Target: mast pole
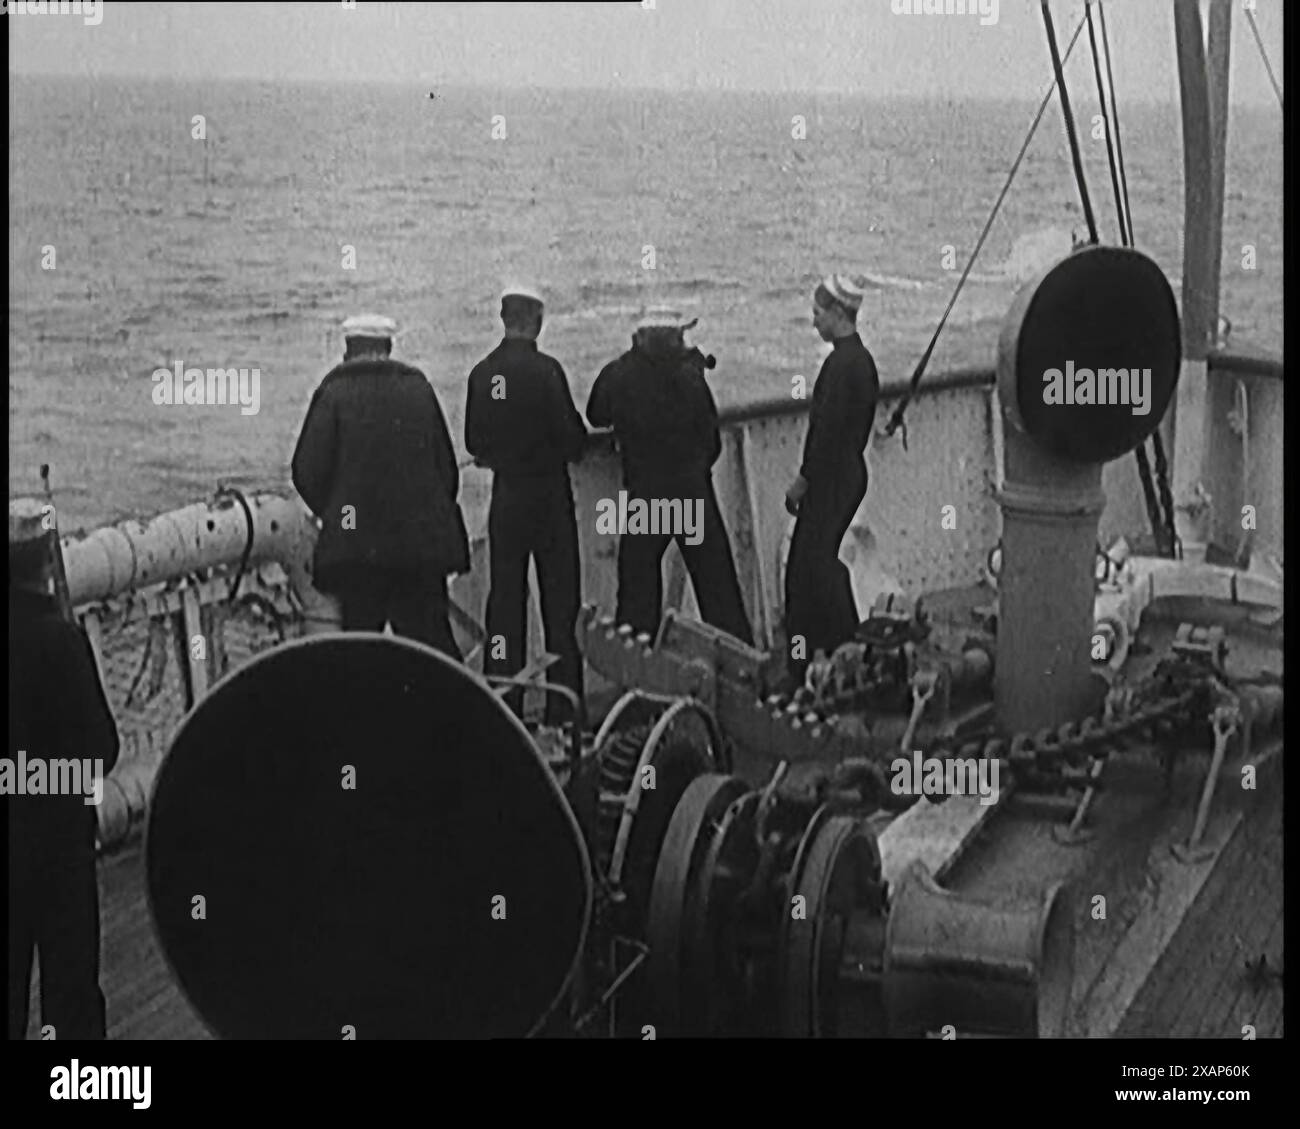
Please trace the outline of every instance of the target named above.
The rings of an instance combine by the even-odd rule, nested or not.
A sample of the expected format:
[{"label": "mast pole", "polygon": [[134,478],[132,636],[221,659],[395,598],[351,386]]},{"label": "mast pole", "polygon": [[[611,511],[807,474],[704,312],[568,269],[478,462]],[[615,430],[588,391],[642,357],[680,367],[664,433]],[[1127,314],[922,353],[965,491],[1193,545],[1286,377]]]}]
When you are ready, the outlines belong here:
[{"label": "mast pole", "polygon": [[1221,257],[1230,19],[1230,0],[1211,0],[1210,19],[1211,41],[1207,57],[1199,0],[1175,0],[1174,13],[1183,137],[1184,175],[1184,244],[1182,295],[1182,335],[1183,357],[1172,421],[1165,422],[1173,431],[1173,487],[1176,529],[1186,561],[1203,561],[1209,537],[1209,509],[1202,486],[1206,476],[1206,455],[1215,449],[1214,412],[1209,401],[1207,358],[1217,324]]},{"label": "mast pole", "polygon": [[1206,290],[1210,304],[1208,330],[1211,343],[1216,338],[1220,303],[1220,289],[1225,188],[1231,18],[1232,13],[1231,0],[1212,0],[1209,12],[1207,50],[1210,123],[1210,190],[1209,273]]}]

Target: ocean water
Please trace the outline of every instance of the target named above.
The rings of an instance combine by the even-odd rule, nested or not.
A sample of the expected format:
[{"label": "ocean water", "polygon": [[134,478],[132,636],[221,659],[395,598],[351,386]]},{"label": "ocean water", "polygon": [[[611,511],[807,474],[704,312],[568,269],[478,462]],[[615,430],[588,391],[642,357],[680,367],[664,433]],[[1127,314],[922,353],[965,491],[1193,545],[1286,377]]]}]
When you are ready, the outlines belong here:
[{"label": "ocean water", "polygon": [[[906,378],[924,348],[1036,109],[1032,103],[879,101],[812,95],[442,90],[403,87],[10,77],[10,266],[10,494],[38,490],[37,465],[51,463],[64,530],[170,509],[208,496],[219,480],[249,488],[286,489],[289,457],[312,390],[341,354],[340,321],[354,312],[387,312],[404,328],[394,354],[423,369],[437,388],[459,449],[467,372],[498,340],[497,294],[514,277],[540,285],[549,300],[542,346],[563,362],[580,408],[598,369],[627,346],[634,316],[645,302],[672,302],[701,320],[691,339],[719,358],[710,379],[722,407],[789,394],[793,374],[813,375],[825,351],[810,324],[810,288],[827,269],[867,272],[875,282],[859,321],[885,379]],[[1084,227],[1058,109],[1045,118],[937,350],[930,371],[992,361],[999,322],[1019,282],[1069,248],[1070,230]],[[1223,307],[1237,341],[1282,351],[1282,131],[1277,111],[1234,108],[1230,122],[1223,265]],[[1183,200],[1179,108],[1123,105],[1121,121],[1137,242],[1179,286]],[[183,366],[259,368],[260,409],[154,405],[152,372]],[[1104,144],[1084,141],[1089,185],[1104,242],[1118,242]],[[1075,90],[1075,115],[1086,121],[1097,108]],[[206,116],[207,144],[190,137],[196,114]],[[1257,269],[1242,270],[1243,246],[1256,247]],[[793,137],[793,115],[806,118],[807,137]],[[47,246],[55,249],[55,270],[41,268]]]}]

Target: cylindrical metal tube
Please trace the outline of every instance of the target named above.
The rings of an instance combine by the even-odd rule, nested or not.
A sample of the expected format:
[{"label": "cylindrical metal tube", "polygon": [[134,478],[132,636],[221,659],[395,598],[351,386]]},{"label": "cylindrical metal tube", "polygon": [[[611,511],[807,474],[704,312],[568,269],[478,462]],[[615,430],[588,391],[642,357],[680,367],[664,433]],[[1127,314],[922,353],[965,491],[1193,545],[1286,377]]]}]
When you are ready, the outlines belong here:
[{"label": "cylindrical metal tube", "polygon": [[204,569],[239,563],[247,547],[249,568],[273,559],[282,564],[298,586],[306,579],[316,536],[315,522],[299,499],[263,493],[246,498],[253,523],[251,548],[245,508],[232,498],[197,504],[159,515],[146,523],[128,521],[96,530],[85,538],[64,540],[64,550],[70,595],[74,606],[107,599],[157,583],[178,579]]},{"label": "cylindrical metal tube", "polygon": [[1058,725],[1091,712],[1100,694],[1092,674],[1091,647],[1095,607],[1093,566],[1098,523],[1105,501],[1101,486],[1102,465],[1071,463],[1046,454],[1027,436],[1010,426],[1006,430],[1006,480],[998,499],[1003,515],[1003,559],[999,590],[995,699],[998,724],[1004,734]]}]

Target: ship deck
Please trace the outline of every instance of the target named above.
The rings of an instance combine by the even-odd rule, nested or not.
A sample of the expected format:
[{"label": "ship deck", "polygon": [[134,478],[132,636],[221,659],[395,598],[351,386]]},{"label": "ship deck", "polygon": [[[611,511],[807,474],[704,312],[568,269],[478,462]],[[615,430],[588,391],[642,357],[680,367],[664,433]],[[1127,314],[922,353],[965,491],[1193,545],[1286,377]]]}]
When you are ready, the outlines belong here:
[{"label": "ship deck", "polygon": [[[1070,807],[1014,793],[990,818],[974,799],[911,809],[881,836],[886,877],[899,873],[909,857],[923,857],[945,887],[979,901],[1027,909],[1050,883],[1063,883],[1075,926],[1074,969],[1066,1034],[1075,1037],[1242,1037],[1248,1024],[1259,1038],[1282,1036],[1283,900],[1282,850],[1283,752],[1280,738],[1255,744],[1246,758],[1257,765],[1256,788],[1241,788],[1241,760],[1230,745],[1201,842],[1206,857],[1184,863],[1172,849],[1188,841],[1209,762],[1209,750],[1179,755],[1169,779],[1153,750],[1137,747],[1109,758],[1101,791],[1086,821],[1087,840],[1068,846],[1057,839],[1072,813]],[[1180,622],[1219,623],[1227,631],[1229,675],[1282,674],[1282,624],[1242,606],[1169,598],[1149,607],[1124,674],[1139,680],[1165,655]],[[969,602],[963,593],[951,593],[954,616]],[[1095,910],[1104,896],[1104,918]]]},{"label": "ship deck", "polygon": [[[1052,810],[1028,797],[1013,797],[980,819],[978,835],[961,834],[959,846],[942,846],[943,824],[961,820],[959,798],[925,813],[918,804],[881,836],[887,874],[892,850],[915,854],[917,846],[899,847],[904,820],[924,835],[925,819],[936,820],[937,877],[951,890],[983,901],[1027,905],[1051,882],[1067,883],[1076,935],[1069,1036],[1242,1037],[1246,1024],[1261,1038],[1282,1035],[1282,751],[1279,742],[1255,747],[1250,758],[1259,764],[1258,787],[1250,792],[1236,785],[1241,773],[1231,760],[1225,765],[1203,841],[1210,857],[1186,864],[1170,848],[1188,838],[1209,755],[1183,755],[1168,782],[1155,758],[1139,749],[1111,758],[1105,786],[1088,820],[1091,837],[1076,846],[1062,845],[1052,832],[1068,819],[1068,811]],[[101,980],[107,1000],[110,1039],[203,1039],[211,1037],[172,979],[156,940],[147,907],[142,844],[139,840],[101,859],[98,867],[103,938]],[[1229,671],[1281,670],[1281,626],[1258,627],[1241,607],[1218,609],[1230,633]],[[1135,676],[1161,656],[1186,608],[1151,609],[1139,638],[1151,648],[1132,662]],[[34,976],[28,1037],[39,1037],[37,990]],[[1094,918],[1095,896],[1106,897],[1106,919]]]}]

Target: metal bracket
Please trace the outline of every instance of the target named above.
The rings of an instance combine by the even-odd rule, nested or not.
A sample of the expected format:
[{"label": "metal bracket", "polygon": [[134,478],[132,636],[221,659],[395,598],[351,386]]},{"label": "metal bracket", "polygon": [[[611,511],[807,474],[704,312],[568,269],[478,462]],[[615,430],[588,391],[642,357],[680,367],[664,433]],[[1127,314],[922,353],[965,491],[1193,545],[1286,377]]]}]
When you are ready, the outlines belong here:
[{"label": "metal bracket", "polygon": [[1217,674],[1226,678],[1225,667],[1227,652],[1224,628],[1218,625],[1209,627],[1197,626],[1184,622],[1178,628],[1170,650],[1173,655],[1204,661]]},{"label": "metal bracket", "polygon": [[1187,843],[1172,845],[1172,852],[1182,863],[1195,863],[1212,856],[1215,852],[1201,843],[1229,739],[1237,731],[1241,718],[1236,704],[1224,704],[1216,708],[1212,717],[1215,741],[1215,747],[1210,767],[1207,773],[1193,828]]},{"label": "metal bracket", "polygon": [[1062,845],[1073,846],[1087,842],[1095,837],[1095,832],[1082,826],[1098,791],[1097,785],[1104,771],[1106,761],[1106,757],[1098,757],[1093,759],[1089,774],[1090,784],[1085,790],[1069,825],[1064,828],[1054,825],[1052,832],[1054,840]]}]

